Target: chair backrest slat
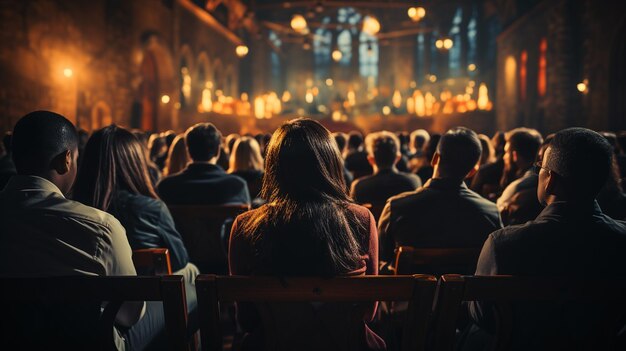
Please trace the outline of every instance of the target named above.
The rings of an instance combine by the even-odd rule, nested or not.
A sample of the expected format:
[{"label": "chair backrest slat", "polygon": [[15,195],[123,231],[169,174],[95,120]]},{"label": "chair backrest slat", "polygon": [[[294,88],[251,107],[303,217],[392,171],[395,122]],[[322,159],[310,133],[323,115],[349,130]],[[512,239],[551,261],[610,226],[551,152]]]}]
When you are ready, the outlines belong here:
[{"label": "chair backrest slat", "polygon": [[[481,248],[417,248],[409,246],[400,246],[396,248],[395,267],[397,274],[404,274],[413,273],[417,270],[419,271],[420,267],[437,268],[437,266],[446,267],[456,266],[461,267],[467,267],[473,272],[480,254]],[[453,272],[456,273],[466,273],[464,272]]]},{"label": "chair backrest slat", "polygon": [[168,248],[149,248],[147,249],[143,249],[133,250],[133,255],[132,257],[134,265],[139,275],[171,275],[172,273],[171,262]]},{"label": "chair backrest slat", "polygon": [[436,277],[426,275],[404,276],[371,276],[320,278],[311,278],[293,277],[284,279],[273,277],[247,277],[239,276],[225,277],[210,275],[199,275],[196,281],[196,285],[200,319],[203,350],[216,351],[222,349],[222,337],[219,327],[219,301],[271,302],[368,302],[387,300],[409,302],[410,317],[406,318],[405,325],[406,334],[402,346],[402,350],[422,350],[425,346],[424,342],[436,286]]}]

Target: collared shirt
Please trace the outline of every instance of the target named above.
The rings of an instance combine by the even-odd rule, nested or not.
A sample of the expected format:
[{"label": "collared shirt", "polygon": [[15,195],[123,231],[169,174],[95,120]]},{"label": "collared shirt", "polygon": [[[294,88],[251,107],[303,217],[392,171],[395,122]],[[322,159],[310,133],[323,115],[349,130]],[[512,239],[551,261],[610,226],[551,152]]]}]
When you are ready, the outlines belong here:
[{"label": "collared shirt", "polygon": [[107,213],[71,200],[66,199],[58,188],[48,180],[33,176],[14,176],[0,195],[0,276],[75,275],[136,275],[132,259],[132,253],[123,227],[114,217]]}]

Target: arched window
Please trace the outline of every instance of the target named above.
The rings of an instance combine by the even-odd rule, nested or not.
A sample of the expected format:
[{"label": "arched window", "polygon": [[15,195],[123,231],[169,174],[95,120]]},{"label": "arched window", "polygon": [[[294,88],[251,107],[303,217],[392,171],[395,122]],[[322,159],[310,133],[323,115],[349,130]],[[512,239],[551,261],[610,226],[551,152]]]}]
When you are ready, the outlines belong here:
[{"label": "arched window", "polygon": [[362,77],[368,78],[368,83],[371,79],[375,86],[378,76],[378,71],[379,49],[378,40],[376,37],[361,31],[359,38],[360,43],[359,48],[359,72]]},{"label": "arched window", "polygon": [[348,29],[344,29],[344,30],[340,32],[337,38],[337,43],[339,51],[341,51],[342,55],[341,59],[339,60],[339,64],[347,66],[350,65],[351,60],[352,56],[352,35]]},{"label": "arched window", "polygon": [[449,68],[451,76],[457,76],[461,75],[461,64],[462,44],[461,25],[463,17],[462,14],[462,8],[458,7],[453,20],[452,27],[449,33],[454,45],[449,51]]},{"label": "arched window", "polygon": [[[467,55],[467,60],[468,64],[476,64],[477,40],[477,25],[478,13],[476,5],[474,5],[472,10],[472,14],[467,27],[467,40],[468,44]],[[471,75],[474,72],[470,72]]]},{"label": "arched window", "polygon": [[[315,74],[316,80],[324,80],[329,77],[329,71],[331,56],[331,52],[332,32],[322,27],[316,30],[313,42],[315,69]],[[330,17],[325,17],[322,23],[326,23],[330,22]]]}]

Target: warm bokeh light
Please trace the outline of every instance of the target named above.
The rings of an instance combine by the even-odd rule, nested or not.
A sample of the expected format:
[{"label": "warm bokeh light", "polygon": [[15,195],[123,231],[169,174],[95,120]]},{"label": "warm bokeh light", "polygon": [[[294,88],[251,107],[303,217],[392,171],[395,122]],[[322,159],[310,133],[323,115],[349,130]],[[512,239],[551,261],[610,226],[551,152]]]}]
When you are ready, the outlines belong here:
[{"label": "warm bokeh light", "polygon": [[402,105],[402,97],[399,91],[399,90],[396,89],[393,94],[392,99],[392,103],[395,108],[400,108]]},{"label": "warm bokeh light", "polygon": [[161,102],[164,104],[168,104],[170,102],[170,98],[169,95],[162,95],[161,98]]},{"label": "warm bokeh light", "polygon": [[303,15],[297,14],[295,14],[292,18],[290,24],[293,30],[300,33],[304,32],[307,27],[307,22]]},{"label": "warm bokeh light", "polygon": [[586,78],[585,80],[577,84],[577,90],[582,93],[587,93],[588,91],[588,81]]},{"label": "warm bokeh light", "polygon": [[306,94],[305,95],[305,101],[310,104],[311,103],[313,102],[314,98],[314,96],[311,90],[307,90]]},{"label": "warm bokeh light", "polygon": [[384,106],[382,109],[382,113],[386,116],[390,114],[391,112],[391,108],[388,106]]},{"label": "warm bokeh light", "polygon": [[426,14],[426,10],[422,7],[412,7],[408,9],[407,14],[412,21],[417,22],[424,18]]},{"label": "warm bokeh light", "polygon": [[248,54],[249,50],[247,46],[245,45],[238,45],[235,50],[238,57],[244,57]]},{"label": "warm bokeh light", "polygon": [[430,75],[428,78],[431,83],[435,83],[437,80],[437,76],[435,75]]},{"label": "warm bokeh light", "polygon": [[328,87],[332,86],[334,82],[333,81],[331,78],[327,78],[325,82],[327,86],[330,86]]},{"label": "warm bokeh light", "polygon": [[375,35],[380,31],[381,27],[380,23],[375,17],[367,16],[366,16],[363,21],[363,26],[362,31],[370,35]]},{"label": "warm bokeh light", "polygon": [[443,40],[443,48],[448,50],[452,48],[454,43],[453,43],[452,39],[447,38]]},{"label": "warm bokeh light", "polygon": [[281,99],[283,102],[287,102],[291,100],[291,93],[289,91],[285,90],[282,95]]},{"label": "warm bokeh light", "polygon": [[73,73],[73,70],[69,68],[65,68],[63,71],[63,75],[68,78],[72,77]]},{"label": "warm bokeh light", "polygon": [[443,49],[443,41],[442,39],[438,39],[437,41],[436,39],[435,45],[437,49]]},{"label": "warm bokeh light", "polygon": [[331,55],[333,60],[336,62],[338,62],[342,59],[343,55],[341,51],[337,49],[335,49],[332,53]]},{"label": "warm bokeh light", "polygon": [[475,71],[477,67],[476,65],[472,63],[473,64],[469,64],[468,67],[468,71],[473,72]]},{"label": "warm bokeh light", "polygon": [[490,110],[491,108],[491,103],[489,100],[488,93],[488,89],[485,83],[481,83],[479,87],[478,94],[477,107],[481,110]]}]

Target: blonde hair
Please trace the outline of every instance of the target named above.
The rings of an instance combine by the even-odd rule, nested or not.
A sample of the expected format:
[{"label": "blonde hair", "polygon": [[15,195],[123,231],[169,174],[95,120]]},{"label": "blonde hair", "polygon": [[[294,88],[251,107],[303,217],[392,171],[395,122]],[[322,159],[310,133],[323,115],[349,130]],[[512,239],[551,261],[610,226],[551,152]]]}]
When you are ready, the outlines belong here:
[{"label": "blonde hair", "polygon": [[180,134],[175,137],[169,150],[164,170],[164,176],[171,175],[179,172],[186,168],[189,161],[189,157],[186,149],[184,134]]},{"label": "blonde hair", "polygon": [[231,152],[229,163],[229,174],[236,171],[253,170],[263,170],[263,160],[258,142],[254,138],[248,137],[242,137],[236,141]]}]

